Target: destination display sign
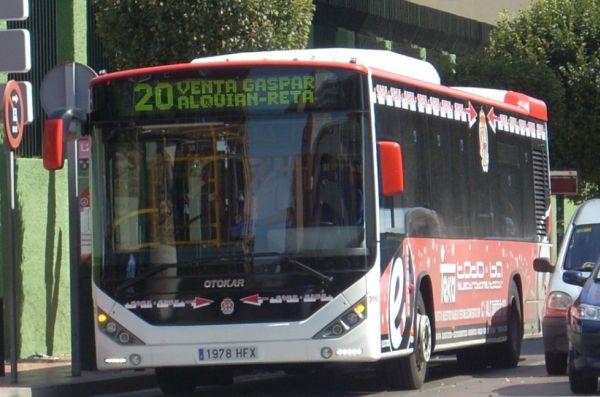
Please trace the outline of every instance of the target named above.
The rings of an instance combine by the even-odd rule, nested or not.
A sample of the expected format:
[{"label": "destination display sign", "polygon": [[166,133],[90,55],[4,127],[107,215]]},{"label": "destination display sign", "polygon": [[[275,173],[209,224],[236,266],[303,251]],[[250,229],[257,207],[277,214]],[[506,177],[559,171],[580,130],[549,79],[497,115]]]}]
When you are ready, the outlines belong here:
[{"label": "destination display sign", "polygon": [[361,75],[353,71],[322,68],[280,68],[253,67],[231,70],[226,69],[202,70],[188,70],[156,73],[152,75],[136,76],[126,79],[104,80],[92,85],[93,105],[92,120],[139,119],[149,120],[171,118],[175,115],[218,113],[236,111],[253,112],[257,111],[300,112],[311,110],[320,110],[357,109],[366,105],[364,85],[360,83]]},{"label": "destination display sign", "polygon": [[286,76],[247,78],[242,80],[230,79],[188,79],[176,82],[168,82],[156,81],[152,83],[144,82],[133,85],[135,112],[160,111],[199,109],[245,108],[249,107],[311,104],[315,103],[315,76],[290,75]]}]

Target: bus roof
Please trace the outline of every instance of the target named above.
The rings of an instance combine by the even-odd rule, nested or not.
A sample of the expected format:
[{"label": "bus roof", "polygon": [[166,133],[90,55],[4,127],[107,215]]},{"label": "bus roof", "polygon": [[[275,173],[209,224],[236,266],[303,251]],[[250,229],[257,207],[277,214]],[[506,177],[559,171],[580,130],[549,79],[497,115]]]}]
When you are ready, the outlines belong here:
[{"label": "bus roof", "polygon": [[433,65],[428,62],[385,50],[378,50],[343,48],[324,48],[320,49],[286,50],[274,51],[249,52],[214,56],[194,59],[191,63],[202,63],[236,61],[307,61],[360,64],[387,72],[401,75],[433,84],[440,85],[440,77]]},{"label": "bus roof", "polygon": [[[441,84],[439,74],[431,63],[387,50],[379,50],[344,48],[323,48],[321,49],[307,49],[247,52],[197,58],[190,62],[199,68],[213,64],[221,66],[228,63],[239,64],[246,62],[258,64],[271,64],[302,62],[321,64],[347,66],[352,65],[370,69],[375,75],[400,81],[451,96],[456,96],[493,105],[500,105],[510,110],[545,121],[548,121],[546,105],[543,101],[519,92],[495,89],[471,87],[448,87]],[[111,73],[99,76],[92,80],[91,85],[107,80],[152,72],[181,70],[189,68],[189,64],[182,64],[157,66]]]},{"label": "bus roof", "polygon": [[307,49],[247,52],[206,57],[193,59],[192,63],[198,64],[252,61],[256,62],[265,61],[305,61],[335,63],[350,63],[363,65],[373,70],[378,74],[390,74],[425,83],[425,87],[444,91],[449,90],[448,94],[466,96],[458,92],[466,93],[469,98],[492,101],[516,107],[522,113],[542,120],[547,121],[547,107],[543,101],[518,92],[496,89],[472,87],[442,87],[440,77],[433,65],[428,62],[386,50],[378,50],[347,48],[322,48],[320,49]]},{"label": "bus roof", "polygon": [[525,114],[542,120],[547,121],[547,108],[545,103],[541,100],[519,92],[496,89],[473,87],[453,87],[454,89],[485,98],[515,106],[523,110]]}]

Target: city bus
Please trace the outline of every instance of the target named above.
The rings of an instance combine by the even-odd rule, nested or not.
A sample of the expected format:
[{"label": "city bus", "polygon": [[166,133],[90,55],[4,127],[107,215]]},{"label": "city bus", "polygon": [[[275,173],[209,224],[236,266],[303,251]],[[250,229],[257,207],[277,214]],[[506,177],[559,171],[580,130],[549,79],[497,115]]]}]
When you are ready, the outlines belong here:
[{"label": "city bus", "polygon": [[[424,383],[431,354],[455,354],[460,365],[515,367],[519,361],[522,338],[539,335],[545,281],[532,270],[533,259],[550,256],[547,108],[542,101],[517,92],[492,89],[443,86],[432,64],[385,50],[313,49],[232,54],[196,59],[189,63],[121,71],[101,75],[90,82],[91,107],[83,133],[89,135],[92,225],[92,275],[97,366],[101,370],[155,368],[159,386],[166,393],[187,393],[201,382],[230,382],[239,371],[278,368],[297,372],[351,365],[373,369],[392,388],[417,389]],[[44,163],[50,168],[62,149],[47,136],[44,143]]]}]

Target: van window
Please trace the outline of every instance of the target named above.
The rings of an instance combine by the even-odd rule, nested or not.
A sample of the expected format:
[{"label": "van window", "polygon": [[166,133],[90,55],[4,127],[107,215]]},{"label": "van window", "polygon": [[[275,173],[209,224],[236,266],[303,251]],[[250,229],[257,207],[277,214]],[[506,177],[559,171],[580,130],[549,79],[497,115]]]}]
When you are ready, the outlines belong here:
[{"label": "van window", "polygon": [[575,227],[570,239],[565,258],[564,267],[567,270],[576,270],[581,269],[584,264],[588,262],[595,264],[600,261],[600,224],[592,224],[588,225],[579,225]]}]

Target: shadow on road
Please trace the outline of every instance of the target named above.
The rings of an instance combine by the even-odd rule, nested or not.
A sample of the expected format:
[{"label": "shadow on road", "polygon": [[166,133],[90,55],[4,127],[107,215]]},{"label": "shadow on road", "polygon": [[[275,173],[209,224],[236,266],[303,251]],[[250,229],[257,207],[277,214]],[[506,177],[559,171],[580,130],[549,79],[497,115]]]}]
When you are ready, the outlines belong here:
[{"label": "shadow on road", "polygon": [[328,371],[324,373],[306,375],[280,376],[267,380],[240,382],[228,387],[202,387],[195,390],[194,396],[214,396],[216,392],[220,396],[226,396],[230,397],[239,396],[249,397],[280,396],[292,397],[299,396],[332,397],[362,396],[385,391],[384,385],[380,385],[373,368],[369,368],[362,372],[357,370],[347,371]]},{"label": "shadow on road", "polygon": [[493,390],[492,392],[498,395],[502,396],[521,397],[519,396],[527,397],[550,396],[569,396],[573,394],[570,391],[567,378],[563,378],[563,382],[557,382],[556,387],[554,387],[549,392],[548,383],[540,384],[529,384],[511,385]]},{"label": "shadow on road", "polygon": [[[197,388],[193,396],[264,397],[274,396],[285,397],[307,396],[326,397],[354,397],[380,395],[435,395],[447,389],[451,383],[458,382],[466,393],[470,395],[501,396],[522,397],[553,396],[571,396],[567,376],[547,376],[543,362],[543,350],[535,343],[528,342],[525,346],[523,358],[516,369],[495,369],[490,367],[478,369],[462,370],[454,356],[437,356],[431,361],[427,380],[422,390],[417,391],[395,392],[391,391],[378,379],[375,365],[358,366],[344,369],[323,368],[317,372],[287,375],[281,371],[270,373],[262,373],[255,376],[237,377],[235,384],[228,386],[206,386]],[[469,382],[470,378],[476,382]]]}]

